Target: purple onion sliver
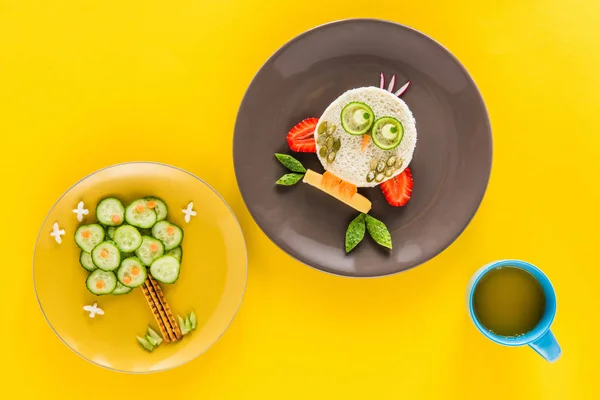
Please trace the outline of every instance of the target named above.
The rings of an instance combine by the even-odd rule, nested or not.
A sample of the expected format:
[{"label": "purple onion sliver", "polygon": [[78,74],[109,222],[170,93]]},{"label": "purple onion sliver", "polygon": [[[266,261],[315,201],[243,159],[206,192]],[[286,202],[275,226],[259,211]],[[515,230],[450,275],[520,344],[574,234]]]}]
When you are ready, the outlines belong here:
[{"label": "purple onion sliver", "polygon": [[384,74],[382,73],[380,73],[380,89],[383,89],[384,87]]}]

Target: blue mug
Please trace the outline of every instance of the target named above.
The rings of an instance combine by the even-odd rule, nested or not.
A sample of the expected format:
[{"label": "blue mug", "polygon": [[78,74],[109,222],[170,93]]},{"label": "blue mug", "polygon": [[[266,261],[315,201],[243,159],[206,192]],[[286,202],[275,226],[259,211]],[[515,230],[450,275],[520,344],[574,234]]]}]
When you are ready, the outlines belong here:
[{"label": "blue mug", "polygon": [[[543,272],[533,265],[524,261],[516,260],[500,260],[486,265],[477,271],[470,281],[467,292],[468,298],[469,313],[475,325],[481,333],[491,340],[499,344],[507,346],[517,346],[528,345],[549,362],[554,362],[559,358],[562,352],[558,343],[550,329],[556,313],[556,294],[549,279]],[[538,280],[542,287],[545,295],[546,304],[544,314],[535,328],[526,334],[513,337],[508,337],[495,334],[483,326],[478,319],[475,313],[473,303],[473,296],[478,283],[485,274],[494,269],[502,266],[510,266],[520,268],[530,273]]]}]

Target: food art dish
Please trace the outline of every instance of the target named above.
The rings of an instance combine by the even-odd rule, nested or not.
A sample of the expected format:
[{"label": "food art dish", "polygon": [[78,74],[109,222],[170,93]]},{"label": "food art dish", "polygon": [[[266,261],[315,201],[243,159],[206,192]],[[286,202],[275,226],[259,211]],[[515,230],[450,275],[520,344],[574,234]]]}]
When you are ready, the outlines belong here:
[{"label": "food art dish", "polygon": [[394,207],[405,206],[412,195],[413,179],[409,167],[417,142],[416,122],[407,104],[399,98],[411,84],[407,81],[400,89],[394,92],[396,78],[394,74],[386,88],[384,74],[380,73],[380,87],[365,87],[348,90],[328,106],[320,118],[309,118],[302,121],[291,129],[287,136],[287,142],[290,149],[296,152],[315,153],[325,170],[323,174],[305,168],[299,161],[289,155],[275,153],[278,160],[293,173],[282,176],[276,183],[285,186],[291,186],[300,180],[328,194],[361,213],[349,225],[346,233],[345,250],[349,253],[361,242],[367,232],[381,246],[393,249],[392,238],[384,223],[368,214],[371,209],[371,201],[358,192],[358,188],[379,186],[389,204]]},{"label": "food art dish", "polygon": [[65,193],[51,210],[42,226],[35,249],[33,274],[36,293],[42,311],[54,332],[76,353],[97,365],[121,372],[141,373],[161,371],[181,365],[200,355],[220,337],[236,313],[243,295],[247,273],[245,246],[239,225],[229,207],[216,192],[197,177],[178,168],[156,163],[125,163],[103,169],[80,181]]}]

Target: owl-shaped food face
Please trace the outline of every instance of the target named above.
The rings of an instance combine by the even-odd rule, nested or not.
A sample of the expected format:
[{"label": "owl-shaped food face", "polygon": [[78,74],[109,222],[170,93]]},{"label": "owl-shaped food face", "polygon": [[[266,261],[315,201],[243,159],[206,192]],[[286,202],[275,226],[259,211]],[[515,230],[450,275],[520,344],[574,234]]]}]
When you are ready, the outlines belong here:
[{"label": "owl-shaped food face", "polygon": [[315,136],[318,157],[325,169],[340,178],[359,187],[373,187],[401,173],[411,162],[417,139],[416,123],[412,114],[406,103],[388,91],[374,87],[364,87],[347,91],[330,104],[319,119]]}]

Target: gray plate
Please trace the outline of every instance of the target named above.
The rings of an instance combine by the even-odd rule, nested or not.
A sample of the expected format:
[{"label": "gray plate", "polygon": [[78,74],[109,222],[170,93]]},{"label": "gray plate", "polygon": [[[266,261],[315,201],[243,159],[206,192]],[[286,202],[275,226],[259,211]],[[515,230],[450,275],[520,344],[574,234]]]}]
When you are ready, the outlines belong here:
[{"label": "gray plate", "polygon": [[[383,276],[412,268],[439,254],[461,234],[475,213],[484,195],[491,170],[492,144],[490,124],[484,103],[475,84],[459,61],[438,43],[423,34],[404,26],[384,21],[359,19],[331,23],[306,32],[286,44],[269,59],[256,75],[245,95],[236,121],[233,151],[236,177],[244,200],[252,216],[267,236],[278,246],[293,257],[315,268],[334,274],[357,277]],[[417,122],[418,140],[414,158],[410,165],[415,182],[411,200],[405,207],[395,208],[388,205],[379,188],[359,190],[373,202],[371,214],[385,222],[392,234],[394,248],[391,252],[379,247],[368,236],[350,255],[344,252],[345,229],[358,212],[303,182],[291,187],[278,187],[274,183],[286,171],[273,156],[275,152],[292,153],[284,140],[289,129],[304,118],[319,117],[328,105],[346,90],[358,87],[379,85],[379,72],[384,72],[388,80],[394,72],[397,76],[397,88],[408,79],[412,85],[402,97],[410,107]],[[315,154],[296,154],[306,167],[320,172],[324,172]]]}]

